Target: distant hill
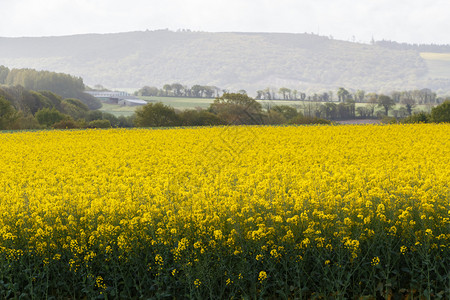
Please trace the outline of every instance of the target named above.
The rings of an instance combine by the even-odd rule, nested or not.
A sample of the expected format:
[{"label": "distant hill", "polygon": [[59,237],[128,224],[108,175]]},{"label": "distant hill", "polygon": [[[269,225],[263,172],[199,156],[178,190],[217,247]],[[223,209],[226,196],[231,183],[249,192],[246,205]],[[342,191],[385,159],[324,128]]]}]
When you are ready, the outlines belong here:
[{"label": "distant hill", "polygon": [[380,41],[373,41],[376,45],[387,48],[391,49],[400,50],[415,50],[420,52],[443,53],[450,53],[450,45],[443,44],[418,44],[400,43],[393,41],[389,41],[384,40]]},{"label": "distant hill", "polygon": [[307,92],[326,90],[333,90],[341,86],[352,89],[361,89],[378,92],[405,89],[428,88],[443,92],[450,92],[450,71],[445,68],[430,73],[430,65],[423,56],[416,49],[400,49],[377,44],[369,45],[335,40],[320,36],[307,34],[263,33],[217,33],[159,30],[155,31],[134,32],[111,34],[92,34],[56,37],[26,38],[0,38],[0,64],[12,68],[32,68],[67,73],[82,77],[87,85],[101,84],[111,88],[139,88],[145,85],[149,85],[161,87],[165,84],[177,82],[188,85],[198,84],[215,86],[232,90],[245,89],[250,92],[269,87],[286,87]]}]

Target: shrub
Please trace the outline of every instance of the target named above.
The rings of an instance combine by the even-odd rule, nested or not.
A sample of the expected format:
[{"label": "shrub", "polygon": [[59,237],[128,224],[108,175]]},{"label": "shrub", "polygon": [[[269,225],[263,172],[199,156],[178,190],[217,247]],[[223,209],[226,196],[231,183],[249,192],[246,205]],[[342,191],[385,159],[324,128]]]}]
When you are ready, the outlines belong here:
[{"label": "shrub", "polygon": [[163,104],[159,102],[160,103],[150,103],[137,109],[135,114],[136,116],[135,125],[139,127],[158,127],[173,126],[177,126],[179,122],[178,117],[175,112],[174,108]]},{"label": "shrub", "polygon": [[430,114],[423,112],[418,112],[420,113],[415,113],[410,116],[407,117],[402,120],[401,123],[429,123],[431,118]]},{"label": "shrub", "polygon": [[88,123],[87,128],[110,128],[112,127],[110,121],[108,120],[93,120]]},{"label": "shrub", "polygon": [[448,100],[443,103],[433,108],[431,112],[431,121],[434,122],[438,123],[443,122],[450,122],[450,100]]},{"label": "shrub", "polygon": [[69,119],[65,120],[62,120],[58,122],[54,123],[52,127],[56,129],[71,129],[80,128],[79,124],[76,121]]},{"label": "shrub", "polygon": [[36,112],[35,116],[40,125],[50,126],[53,125],[53,124],[68,118],[68,116],[58,111],[54,108],[50,109],[51,108],[45,108]]},{"label": "shrub", "polygon": [[330,124],[333,123],[329,120],[324,119],[316,117],[306,116],[301,116],[301,115],[289,121],[289,124],[301,125],[316,124]]}]

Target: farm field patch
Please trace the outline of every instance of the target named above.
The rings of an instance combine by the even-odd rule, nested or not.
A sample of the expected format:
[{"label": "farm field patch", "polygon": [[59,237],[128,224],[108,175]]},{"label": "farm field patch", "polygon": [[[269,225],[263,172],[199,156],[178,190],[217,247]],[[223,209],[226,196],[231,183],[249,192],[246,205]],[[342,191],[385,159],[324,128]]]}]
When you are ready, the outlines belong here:
[{"label": "farm field patch", "polygon": [[169,297],[184,298],[265,298],[282,296],[288,298],[345,298],[445,296],[450,294],[450,168],[450,125],[414,125],[281,126],[277,127],[246,126],[170,129],[130,129],[0,133],[0,298],[22,297],[109,298]]},{"label": "farm field patch", "polygon": [[423,52],[419,54],[425,61],[428,67],[429,71],[429,76],[433,78],[445,78],[450,79],[450,53],[435,53]]}]

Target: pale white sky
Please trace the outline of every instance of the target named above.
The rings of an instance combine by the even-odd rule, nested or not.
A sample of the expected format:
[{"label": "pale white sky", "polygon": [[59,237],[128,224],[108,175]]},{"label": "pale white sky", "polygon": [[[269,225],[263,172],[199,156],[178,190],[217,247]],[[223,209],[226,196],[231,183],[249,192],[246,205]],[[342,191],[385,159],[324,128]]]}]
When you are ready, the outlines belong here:
[{"label": "pale white sky", "polygon": [[226,31],[243,32],[265,32],[316,33],[327,36],[332,36],[336,39],[369,42],[373,36],[377,40],[386,39],[400,42],[421,43],[450,44],[450,0],[444,0],[267,0],[80,0],[0,0],[0,37],[43,36],[68,35],[86,33],[106,33],[163,29],[167,28],[171,30],[184,29],[214,32]]}]

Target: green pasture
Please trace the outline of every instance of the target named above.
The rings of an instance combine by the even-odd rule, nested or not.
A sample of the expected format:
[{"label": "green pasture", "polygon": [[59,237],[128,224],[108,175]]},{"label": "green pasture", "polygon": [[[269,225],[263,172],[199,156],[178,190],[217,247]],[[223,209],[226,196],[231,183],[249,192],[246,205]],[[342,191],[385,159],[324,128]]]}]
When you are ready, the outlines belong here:
[{"label": "green pasture", "polygon": [[123,106],[112,104],[102,103],[102,107],[98,110],[108,113],[110,113],[116,116],[116,117],[121,116],[131,116],[134,112],[136,108],[137,107],[127,106]]},{"label": "green pasture", "polygon": [[[198,109],[196,108],[208,109],[211,103],[215,100],[211,98],[193,98],[171,97],[139,97],[142,99],[150,103],[155,103],[159,102],[172,107],[177,110]],[[299,111],[309,110],[308,108],[314,109],[317,105],[324,104],[321,102],[313,102],[297,100],[296,101],[282,100],[257,100],[262,106],[266,110],[278,105],[286,105],[294,107]],[[139,106],[125,106],[103,103],[100,111],[110,113],[116,116],[131,116]],[[424,105],[417,105],[413,111],[416,112],[423,111],[430,112],[432,107]],[[356,107],[363,107],[367,106],[367,103],[355,103]],[[398,104],[391,109],[397,110],[405,106]],[[383,109],[376,106],[375,111]],[[332,103],[339,104],[338,102],[334,102]]]},{"label": "green pasture", "polygon": [[161,97],[154,96],[150,97],[139,97],[146,101],[155,103],[160,102],[164,104],[172,107],[179,110],[192,109],[200,108],[205,109],[209,108],[210,104],[214,102],[214,98],[200,98],[178,97]]},{"label": "green pasture", "polygon": [[419,54],[425,61],[428,67],[429,71],[429,77],[434,78],[446,78],[450,79],[450,53],[437,53],[423,52]]}]

